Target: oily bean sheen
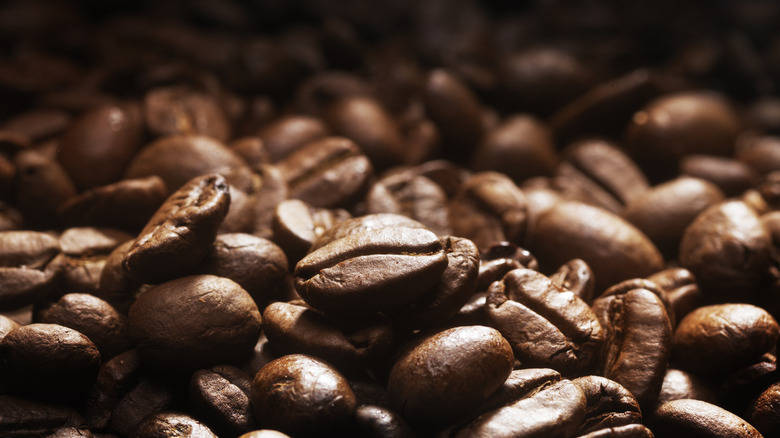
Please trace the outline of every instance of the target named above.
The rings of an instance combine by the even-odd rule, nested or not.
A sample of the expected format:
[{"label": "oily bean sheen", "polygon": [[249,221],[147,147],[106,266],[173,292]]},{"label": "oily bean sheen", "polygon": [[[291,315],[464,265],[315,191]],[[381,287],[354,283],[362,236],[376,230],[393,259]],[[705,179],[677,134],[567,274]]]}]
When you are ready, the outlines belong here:
[{"label": "oily bean sheen", "polygon": [[154,284],[191,273],[210,251],[217,233],[217,229],[226,216],[230,203],[229,187],[225,179],[216,173],[195,178],[183,186],[168,198],[149,221],[125,255],[123,265],[128,274],[137,281]]},{"label": "oily bean sheen", "polygon": [[331,242],[310,253],[297,264],[294,272],[295,288],[304,300],[313,307],[326,313],[341,314],[367,314],[380,311],[388,311],[402,307],[433,286],[447,267],[447,257],[437,236],[429,230],[401,227],[387,227],[374,231],[358,232]]},{"label": "oily bean sheen", "polygon": [[189,415],[172,412],[164,412],[160,413],[156,413],[146,418],[138,427],[133,435],[136,438],[165,438],[173,436],[185,436],[189,438],[219,438],[208,427]]},{"label": "oily bean sheen", "polygon": [[601,326],[595,315],[587,304],[571,292],[559,287],[543,274],[523,268],[511,271],[501,280],[493,283],[489,289],[486,305],[487,318],[491,325],[500,331],[510,343],[517,359],[525,366],[553,368],[565,375],[581,375],[594,370],[599,360],[604,338]]},{"label": "oily bean sheen", "polygon": [[231,363],[249,356],[260,334],[261,315],[251,296],[236,283],[229,279],[207,275],[196,275],[173,280],[153,287],[138,297],[130,309],[127,322],[129,336],[143,362],[150,367],[169,369],[197,369],[220,363]]},{"label": "oily bean sheen", "polygon": [[387,387],[391,405],[412,424],[448,424],[477,407],[499,388],[511,371],[514,360],[511,347],[497,330],[482,326],[463,326],[446,330],[417,341],[403,353],[391,370]]},{"label": "oily bean sheen", "polygon": [[766,283],[772,245],[771,236],[762,225],[758,216],[748,205],[740,201],[727,201],[708,208],[698,216],[684,232],[680,245],[679,260],[681,265],[691,271],[696,278],[703,292],[713,298],[746,298],[756,293],[755,289]]},{"label": "oily bean sheen", "polygon": [[356,408],[356,399],[346,379],[335,369],[325,362],[306,355],[295,354],[284,356],[271,362],[256,373],[251,388],[251,402],[256,419],[262,427],[279,430],[292,436],[338,436],[337,430],[342,427],[353,418]]},{"label": "oily bean sheen", "polygon": [[626,279],[644,277],[662,269],[664,261],[657,248],[643,233],[621,218],[601,209],[577,202],[561,202],[552,207],[539,217],[532,234],[529,248],[539,261],[542,270],[551,270],[575,258],[581,258],[592,268],[596,281],[596,290],[601,291],[614,284]]},{"label": "oily bean sheen", "polygon": [[680,367],[705,377],[722,376],[755,362],[775,345],[780,335],[780,328],[774,318],[765,310],[759,307],[747,304],[722,304],[701,307],[688,314],[680,323],[674,335],[674,357]]},{"label": "oily bean sheen", "polygon": [[656,437],[661,438],[671,437],[712,438],[751,438],[762,437],[761,433],[740,417],[715,405],[703,401],[690,399],[682,399],[668,402],[656,408],[653,416],[654,420],[651,427]]}]

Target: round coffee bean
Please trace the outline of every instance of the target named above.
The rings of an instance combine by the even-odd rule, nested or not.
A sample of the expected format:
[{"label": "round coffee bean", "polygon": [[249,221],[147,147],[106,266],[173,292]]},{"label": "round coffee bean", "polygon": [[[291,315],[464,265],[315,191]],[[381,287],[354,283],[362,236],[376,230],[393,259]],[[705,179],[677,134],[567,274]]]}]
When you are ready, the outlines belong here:
[{"label": "round coffee bean", "polygon": [[338,431],[353,419],[356,408],[356,399],[345,378],[327,363],[305,355],[296,354],[284,356],[267,364],[255,375],[251,389],[251,402],[255,417],[261,426],[278,430],[293,436],[326,435],[331,434],[338,435]]},{"label": "round coffee bean", "polygon": [[325,124],[319,119],[312,117],[300,115],[288,115],[280,118],[263,127],[257,134],[262,140],[269,155],[271,162],[276,163],[306,144],[323,138],[329,135],[329,131]]},{"label": "round coffee bean", "polygon": [[227,365],[222,365],[206,370],[198,370],[191,376],[189,384],[189,399],[195,413],[216,433],[233,436],[250,431],[255,428],[255,423],[249,400],[252,379],[238,368]]},{"label": "round coffee bean", "polygon": [[497,330],[482,326],[467,326],[449,329],[417,341],[401,355],[391,370],[387,387],[391,404],[403,417],[413,424],[442,425],[452,422],[477,407],[499,388],[511,371],[514,359],[510,345]]},{"label": "round coffee bean", "polygon": [[754,427],[741,418],[715,405],[703,401],[690,399],[683,399],[670,401],[661,405],[655,410],[651,427],[655,434],[660,438],[664,437],[681,436],[696,438],[745,438],[749,437],[754,438],[763,436]]},{"label": "round coffee bean", "polygon": [[249,356],[260,334],[261,315],[251,296],[236,283],[229,279],[207,275],[198,275],[173,280],[151,288],[138,297],[130,309],[127,321],[128,335],[145,365],[155,368],[170,369],[191,369],[204,368],[221,363],[234,363]]},{"label": "round coffee bean", "polygon": [[780,432],[780,383],[775,383],[762,392],[750,406],[747,411],[746,419],[762,433],[764,437],[777,436]]}]

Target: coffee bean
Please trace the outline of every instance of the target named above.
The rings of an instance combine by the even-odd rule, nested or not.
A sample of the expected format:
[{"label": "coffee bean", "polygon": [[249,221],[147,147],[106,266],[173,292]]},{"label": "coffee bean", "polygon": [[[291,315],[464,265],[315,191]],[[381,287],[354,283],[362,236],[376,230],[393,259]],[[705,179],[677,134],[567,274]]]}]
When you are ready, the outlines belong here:
[{"label": "coffee bean", "polygon": [[645,426],[640,424],[630,424],[628,425],[620,426],[613,428],[603,429],[582,435],[578,438],[654,438],[653,432]]},{"label": "coffee bean", "polygon": [[362,437],[371,438],[411,438],[415,435],[412,429],[402,417],[390,409],[371,405],[364,405],[357,408],[355,414],[355,424],[356,434]]},{"label": "coffee bean", "polygon": [[[204,259],[211,249],[219,226],[226,216],[230,204],[229,187],[224,177],[214,174],[195,178],[179,189],[167,199],[150,220],[128,250],[123,261],[124,268],[131,277],[143,283],[158,283],[191,273]],[[172,263],[172,255],[177,262]]]},{"label": "coffee bean", "polygon": [[708,155],[690,155],[680,159],[680,174],[703,179],[714,184],[722,190],[727,197],[737,196],[758,184],[760,180],[757,172],[746,164],[735,159]]},{"label": "coffee bean", "polygon": [[588,264],[583,259],[574,259],[560,266],[555,273],[549,276],[550,280],[562,288],[569,291],[587,303],[592,302],[593,298],[595,283],[593,272]]},{"label": "coffee bean", "polygon": [[12,437],[47,436],[61,427],[83,425],[83,419],[75,409],[67,406],[34,401],[6,394],[0,396],[0,430],[4,436]]},{"label": "coffee bean", "polygon": [[369,214],[384,213],[391,213],[405,215],[424,224],[437,234],[441,236],[449,234],[450,228],[446,210],[447,196],[440,186],[422,175],[417,175],[413,172],[404,172],[389,175],[374,183],[366,196],[366,209]]},{"label": "coffee bean", "polygon": [[296,265],[294,276],[296,290],[309,305],[328,314],[369,314],[375,312],[396,310],[404,306],[429,289],[437,282],[449,263],[441,243],[433,232],[423,229],[398,226],[369,231],[356,232],[313,250]]},{"label": "coffee bean", "polygon": [[410,423],[431,425],[452,422],[477,407],[499,388],[510,372],[514,360],[510,345],[497,330],[482,326],[452,328],[417,341],[405,351],[393,366],[387,386],[391,404]]},{"label": "coffee bean", "polygon": [[106,429],[112,419],[112,413],[124,396],[131,392],[141,377],[139,360],[135,350],[128,350],[104,362],[100,367],[94,384],[91,388],[84,407],[85,418],[90,427],[96,429]]},{"label": "coffee bean", "polygon": [[143,363],[150,367],[161,369],[198,369],[221,363],[234,363],[249,356],[259,336],[261,320],[260,312],[249,294],[236,283],[229,279],[207,275],[198,275],[181,278],[164,283],[148,290],[138,297],[130,309],[127,321],[128,334]]},{"label": "coffee bean", "polygon": [[291,264],[295,264],[307,254],[315,241],[329,229],[338,223],[349,218],[349,213],[344,210],[338,209],[333,210],[316,208],[300,200],[292,199],[280,202],[276,207],[272,221],[274,241],[283,248]]},{"label": "coffee bean", "polygon": [[561,288],[544,275],[528,269],[516,269],[505,275],[503,279],[492,284],[488,292],[486,310],[490,325],[498,329],[511,345],[517,359],[526,367],[542,367],[553,368],[565,376],[586,374],[595,368],[599,360],[604,338],[601,326],[588,305],[572,293]]},{"label": "coffee bean", "polygon": [[695,399],[704,401],[715,404],[718,398],[715,389],[707,382],[693,374],[685,371],[673,368],[669,368],[666,373],[658,399],[656,404],[661,405],[669,401],[684,399]]},{"label": "coffee bean", "polygon": [[7,231],[0,233],[0,283],[4,285],[0,295],[0,308],[7,310],[22,307],[42,298],[53,288],[60,266],[51,263],[60,250],[58,239],[46,233],[30,231]]},{"label": "coffee bean", "polygon": [[239,438],[290,438],[289,435],[283,433],[278,431],[265,429],[263,430],[258,430],[246,433],[240,436]]},{"label": "coffee bean", "polygon": [[522,268],[526,268],[538,270],[538,263],[531,253],[509,242],[501,242],[490,247],[484,255],[480,258],[479,269],[479,275],[477,283],[477,291],[485,291],[495,281],[500,280],[504,275],[512,270]]},{"label": "coffee bean", "polygon": [[699,307],[703,304],[703,298],[700,290],[692,273],[686,269],[682,268],[669,268],[652,275],[646,278],[665,291],[664,295],[668,301],[667,310],[672,309],[668,313],[674,317],[673,324],[674,326],[684,317],[693,310]]},{"label": "coffee bean", "polygon": [[187,415],[173,412],[166,412],[162,413],[156,413],[146,418],[138,427],[132,435],[139,438],[162,438],[171,436],[173,434],[181,434],[184,430],[187,437],[196,438],[219,438],[208,427],[194,418]]},{"label": "coffee bean", "polygon": [[345,426],[355,415],[356,400],[345,378],[327,363],[305,355],[286,355],[266,365],[255,375],[251,389],[251,402],[255,417],[261,426],[278,430],[296,436],[337,434],[339,429]]},{"label": "coffee bean", "polygon": [[174,395],[170,389],[160,382],[145,378],[132,387],[119,401],[111,414],[110,428],[124,435],[132,435],[144,421],[148,417],[171,408],[174,400]]},{"label": "coffee bean", "polygon": [[657,437],[673,436],[704,437],[730,437],[734,438],[751,437],[758,437],[762,436],[754,427],[741,418],[715,405],[699,400],[684,399],[671,401],[659,406],[654,413],[654,420],[651,427]]},{"label": "coffee bean", "polygon": [[276,163],[280,161],[298,149],[307,144],[326,137],[330,132],[326,125],[320,119],[308,116],[290,115],[275,120],[262,128],[257,134],[262,140],[269,155],[271,162]]},{"label": "coffee bean", "polygon": [[203,421],[216,433],[233,436],[250,431],[255,428],[255,423],[249,400],[252,379],[238,368],[226,365],[222,365],[206,370],[198,370],[191,376],[189,384],[189,400],[197,417]]},{"label": "coffee bean", "polygon": [[758,396],[748,409],[746,419],[759,431],[766,437],[770,436],[774,436],[780,433],[780,418],[778,418],[778,406],[780,406],[780,383],[774,383]]},{"label": "coffee bean", "polygon": [[71,178],[60,164],[42,153],[34,149],[26,149],[15,155],[13,163],[16,168],[15,186],[16,190],[15,195],[20,210],[24,215],[25,221],[37,226],[51,226],[57,219],[57,208],[64,202],[76,195],[77,190]]},{"label": "coffee bean", "polygon": [[143,104],[146,124],[150,132],[156,137],[160,137],[179,134],[202,135],[224,142],[230,138],[230,127],[229,122],[223,110],[215,100],[208,94],[180,87],[162,87],[151,90],[145,95]]},{"label": "coffee bean", "polygon": [[585,396],[587,402],[586,417],[579,433],[584,435],[595,431],[609,429],[631,424],[641,424],[642,416],[638,402],[628,390],[616,382],[600,376],[591,375],[573,379],[572,383],[578,386]]},{"label": "coffee bean", "polygon": [[770,353],[765,353],[759,360],[728,375],[718,389],[717,403],[723,408],[735,413],[744,413],[752,402],[766,389],[776,381],[777,369],[777,359],[775,355]]}]

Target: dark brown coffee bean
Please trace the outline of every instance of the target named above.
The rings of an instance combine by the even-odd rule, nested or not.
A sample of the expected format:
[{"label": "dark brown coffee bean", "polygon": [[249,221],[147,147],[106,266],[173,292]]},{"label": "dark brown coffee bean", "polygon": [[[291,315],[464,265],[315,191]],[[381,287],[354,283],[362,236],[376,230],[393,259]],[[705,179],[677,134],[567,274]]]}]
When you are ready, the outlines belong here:
[{"label": "dark brown coffee bean", "polygon": [[6,231],[0,233],[0,284],[4,285],[0,293],[0,308],[7,310],[22,307],[42,298],[53,288],[59,268],[51,262],[60,251],[59,240],[55,237],[46,233],[30,231]]},{"label": "dark brown coffee bean", "polygon": [[125,316],[116,311],[110,304],[92,295],[79,293],[73,293],[65,295],[43,315],[42,323],[57,324],[75,329],[88,337],[93,342],[100,352],[101,357],[104,361],[130,348],[125,332]]},{"label": "dark brown coffee bean", "polygon": [[63,135],[58,159],[78,188],[82,190],[115,182],[120,179],[128,163],[142,145],[143,123],[140,108],[137,104],[101,107],[87,112],[74,122]]},{"label": "dark brown coffee bean", "polygon": [[653,413],[653,421],[651,427],[655,434],[659,438],[676,436],[718,438],[738,438],[749,437],[754,438],[763,436],[755,428],[741,418],[717,406],[700,400],[683,399],[671,401],[659,406]]},{"label": "dark brown coffee bean", "polygon": [[631,392],[645,411],[654,406],[662,386],[672,349],[672,326],[663,302],[657,294],[641,287],[617,294],[602,296],[594,301],[592,307],[605,332],[605,341],[602,375],[619,383]]},{"label": "dark brown coffee bean", "polygon": [[486,291],[493,282],[501,280],[505,274],[515,269],[526,268],[538,270],[538,263],[531,253],[510,242],[502,242],[490,247],[481,257],[479,263],[479,275],[476,288],[477,291]]},{"label": "dark brown coffee bean", "polygon": [[257,134],[262,140],[268,153],[272,163],[277,163],[298,149],[307,144],[326,137],[331,133],[326,125],[320,119],[312,117],[299,115],[288,115],[280,118],[264,126]]},{"label": "dark brown coffee bean", "polygon": [[71,124],[71,116],[66,112],[62,110],[52,109],[34,109],[14,116],[3,123],[0,130],[7,131],[23,136],[33,142],[39,142],[64,131]]},{"label": "dark brown coffee bean", "polygon": [[414,172],[423,176],[438,184],[442,188],[449,198],[453,197],[460,189],[461,185],[469,178],[470,172],[447,160],[432,160],[421,164],[413,168]]},{"label": "dark brown coffee bean", "polygon": [[294,436],[324,435],[335,434],[354,417],[356,406],[356,399],[345,378],[337,371],[326,363],[309,356],[296,354],[284,356],[268,364],[259,371],[254,378],[251,390],[251,401],[255,417],[261,426],[279,430]]},{"label": "dark brown coffee bean", "polygon": [[184,369],[203,368],[220,363],[234,363],[249,356],[259,336],[261,321],[260,313],[251,296],[236,283],[229,279],[207,275],[197,275],[169,281],[148,290],[137,299],[130,309],[127,322],[128,334],[144,364],[151,367],[166,369]]},{"label": "dark brown coffee bean", "polygon": [[123,266],[123,262],[126,252],[133,244],[135,240],[130,240],[116,247],[106,258],[99,279],[98,289],[92,294],[97,297],[104,300],[121,313],[126,315],[135,298],[136,293],[140,290],[142,284],[129,276]]},{"label": "dark brown coffee bean", "polygon": [[203,261],[211,249],[219,226],[226,216],[230,203],[229,187],[225,179],[221,175],[211,174],[195,178],[183,186],[168,198],[149,221],[133,244],[127,251],[123,263],[124,268],[131,277],[143,283],[158,283],[193,272],[199,263]]},{"label": "dark brown coffee bean", "polygon": [[405,215],[424,224],[438,235],[443,236],[449,234],[450,228],[447,213],[447,196],[441,187],[429,179],[412,171],[407,171],[386,176],[373,184],[366,197],[366,209],[368,214],[383,213],[391,213]]},{"label": "dark brown coffee bean", "polygon": [[135,350],[128,350],[104,362],[99,369],[95,383],[92,387],[85,403],[84,412],[87,423],[91,428],[99,430],[106,429],[111,421],[112,413],[122,398],[129,393],[138,382],[141,377],[139,360]]},{"label": "dark brown coffee bean", "polygon": [[749,407],[745,418],[762,433],[764,437],[777,436],[780,432],[780,415],[777,414],[780,412],[780,383],[775,383],[762,392]]},{"label": "dark brown coffee bean", "polygon": [[700,178],[716,185],[728,197],[736,196],[753,187],[759,183],[759,175],[755,170],[743,162],[730,158],[707,155],[690,155],[680,159],[680,173],[691,177]]},{"label": "dark brown coffee bean", "polygon": [[701,292],[692,273],[686,269],[682,268],[669,268],[647,277],[648,280],[654,283],[664,290],[664,294],[668,303],[668,308],[674,309],[669,314],[674,316],[673,326],[675,325],[685,316],[693,310],[701,306],[703,302],[703,297]]},{"label": "dark brown coffee bean", "polygon": [[16,154],[13,161],[16,168],[16,198],[19,209],[24,215],[25,221],[35,226],[53,226],[57,221],[57,210],[59,205],[76,195],[76,187],[71,178],[59,163],[47,157],[42,153],[34,149],[27,149]]},{"label": "dark brown coffee bean", "polygon": [[452,236],[440,237],[448,263],[438,282],[428,291],[418,297],[398,314],[392,315],[394,321],[404,327],[425,328],[430,328],[444,322],[456,313],[476,291],[479,268],[479,251],[475,244],[470,240]]},{"label": "dark brown coffee bean", "polygon": [[515,115],[507,119],[494,129],[487,132],[474,153],[473,162],[473,168],[477,171],[495,171],[503,173],[518,183],[526,179],[537,176],[552,176],[558,160],[550,129],[540,121],[528,115]]},{"label": "dark brown coffee bean", "polygon": [[364,194],[373,171],[371,163],[354,142],[342,137],[328,137],[307,144],[281,161],[278,165],[279,170],[289,186],[290,196],[306,202],[313,206],[328,208],[349,206]]},{"label": "dark brown coffee bean", "polygon": [[500,408],[483,414],[467,426],[459,430],[455,436],[461,438],[472,436],[511,437],[575,436],[586,415],[586,398],[580,389],[569,380],[564,380],[545,385],[541,385],[537,388],[533,388],[515,400]]},{"label": "dark brown coffee bean", "polygon": [[692,272],[705,296],[709,299],[729,298],[733,300],[738,298],[734,295],[738,291],[740,300],[748,299],[756,293],[756,289],[766,283],[771,244],[771,237],[760,221],[755,212],[743,202],[732,200],[709,207],[697,217],[685,231],[680,245],[679,260],[681,265]]},{"label": "dark brown coffee bean", "polygon": [[374,312],[398,310],[427,291],[437,282],[449,263],[441,243],[435,234],[425,229],[398,226],[382,228],[378,230],[357,232],[343,238],[335,240],[311,252],[297,264],[294,272],[295,288],[304,300],[314,308],[329,314],[369,314]]},{"label": "dark brown coffee bean", "polygon": [[92,188],[72,197],[57,207],[63,224],[67,226],[94,226],[113,227],[132,232],[139,232],[164,201],[168,191],[162,179],[156,176],[152,176],[144,178],[123,180],[113,184]]},{"label": "dark brown coffee bean", "polygon": [[415,436],[414,431],[402,417],[390,409],[383,407],[371,405],[362,405],[356,409],[354,424],[355,432],[357,436],[368,438],[410,438]]},{"label": "dark brown coffee bean", "polygon": [[253,184],[252,172],[242,158],[222,143],[209,137],[189,135],[177,135],[159,139],[143,147],[130,162],[124,175],[125,179],[136,179],[156,175],[163,179],[170,195],[178,190],[186,183],[198,176],[217,173],[222,175],[233,188],[247,192],[252,188]]},{"label": "dark brown coffee bean", "polygon": [[282,295],[288,284],[288,265],[287,260],[281,248],[273,242],[262,238],[247,234],[237,233],[233,234],[221,234],[216,237],[213,248],[205,259],[200,272],[230,279],[242,286],[252,297],[259,307],[263,307],[269,300]]},{"label": "dark brown coffee bean", "polygon": [[599,360],[604,339],[601,325],[588,305],[572,293],[561,288],[544,275],[528,269],[517,269],[510,272],[500,281],[493,283],[488,291],[486,310],[490,325],[498,329],[511,345],[517,359],[526,367],[546,367],[555,369],[566,376],[587,374],[595,369]]},{"label": "dark brown coffee bean", "polygon": [[672,400],[689,399],[695,399],[704,401],[715,404],[718,398],[716,391],[709,383],[691,373],[679,369],[669,368],[666,373],[658,399],[656,404],[660,405]]},{"label": "dark brown coffee bean", "polygon": [[463,162],[469,158],[483,135],[482,116],[482,107],[476,95],[452,73],[443,69],[436,69],[429,73],[424,86],[423,97],[426,109],[430,118],[437,126],[441,134],[445,157],[457,162]]},{"label": "dark brown coffee bean", "polygon": [[0,341],[12,330],[21,326],[20,324],[11,318],[5,315],[0,315]]},{"label": "dark brown coffee bean", "polygon": [[780,138],[776,135],[772,136],[766,135],[762,136],[744,134],[738,138],[736,148],[735,157],[741,161],[747,164],[761,175],[765,175],[773,171],[780,170]]},{"label": "dark brown coffee bean", "polygon": [[143,104],[146,125],[153,136],[158,137],[173,135],[204,135],[225,143],[231,136],[229,122],[223,110],[215,99],[207,94],[182,87],[171,86],[152,89],[145,95]]},{"label": "dark brown coffee bean", "polygon": [[101,359],[99,351],[93,342],[83,334],[70,328],[54,324],[30,324],[18,328],[8,333],[0,343],[0,357],[2,357],[2,377],[8,387],[18,394],[31,396],[35,398],[61,400],[79,400],[85,396],[96,377]]},{"label": "dark brown coffee bean", "polygon": [[235,436],[255,429],[255,422],[251,408],[249,396],[250,395],[252,378],[236,367],[222,365],[206,370],[200,370],[195,372],[190,379],[189,386],[189,399],[195,413],[217,434]]},{"label": "dark brown coffee bean", "polygon": [[588,264],[583,259],[573,259],[559,267],[555,273],[549,276],[550,280],[562,288],[569,291],[587,303],[592,302],[594,296],[595,281],[593,272]]},{"label": "dark brown coffee bean", "polygon": [[283,248],[288,260],[293,265],[307,254],[315,241],[329,229],[338,223],[349,218],[349,213],[341,209],[333,210],[316,208],[300,200],[291,199],[280,202],[276,207],[273,218],[273,240]]},{"label": "dark brown coffee bean", "polygon": [[9,395],[0,395],[0,434],[9,437],[23,437],[48,436],[60,427],[79,426],[83,425],[83,420],[78,412],[71,407],[34,401]]},{"label": "dark brown coffee bean", "polygon": [[598,206],[619,215],[624,206],[632,202],[649,190],[647,179],[637,165],[616,146],[608,142],[599,140],[587,140],[572,144],[564,152],[564,159],[557,168],[555,183],[564,196]]},{"label": "dark brown coffee bean", "polygon": [[702,179],[689,177],[681,177],[656,186],[641,195],[628,204],[622,214],[624,218],[645,233],[666,257],[673,258],[677,256],[681,239],[685,230],[699,214],[708,208],[723,201],[725,195],[718,187]]},{"label": "dark brown coffee bean", "polygon": [[422,223],[405,216],[389,213],[380,213],[360,216],[345,220],[326,230],[313,244],[310,251],[315,251],[321,247],[340,239],[342,239],[354,234],[368,232],[376,232],[382,229],[398,227],[428,230]]},{"label": "dark brown coffee bean", "polygon": [[160,413],[155,413],[144,419],[138,426],[132,436],[135,438],[162,438],[169,437],[175,434],[184,438],[218,438],[218,436],[205,425],[189,415],[173,412],[162,412]]},{"label": "dark brown coffee bean", "polygon": [[763,391],[777,381],[777,359],[775,355],[770,353],[765,353],[760,360],[748,366],[741,368],[724,379],[718,391],[718,404],[725,409],[735,413],[744,413],[753,400]]},{"label": "dark brown coffee bean", "polygon": [[628,425],[620,426],[613,428],[603,429],[579,436],[578,438],[654,438],[655,436],[652,431],[642,424],[630,424]]},{"label": "dark brown coffee bean", "polygon": [[79,427],[60,427],[54,431],[51,435],[48,435],[48,438],[94,438],[94,436],[90,430],[85,427],[77,428]]},{"label": "dark brown coffee bean", "polygon": [[380,321],[361,324],[357,322],[340,324],[329,320],[320,313],[301,304],[277,302],[269,305],[263,312],[263,330],[268,339],[270,347],[281,354],[304,354],[319,358],[336,366],[341,370],[349,371],[365,367],[385,357],[394,343],[394,333],[389,323]]},{"label": "dark brown coffee bean", "polygon": [[254,212],[254,221],[251,233],[263,238],[272,239],[274,232],[272,227],[274,213],[278,204],[287,199],[289,194],[289,189],[284,176],[276,166],[270,165],[262,165],[254,169],[257,173],[257,180],[260,187],[253,191],[255,205]]},{"label": "dark brown coffee bean", "polygon": [[695,310],[682,319],[674,335],[674,360],[682,368],[704,377],[721,377],[742,367],[751,364],[772,348],[780,336],[780,328],[774,318],[762,308],[747,304],[723,304],[702,307]]},{"label": "dark brown coffee bean", "polygon": [[449,220],[454,234],[472,240],[481,249],[485,249],[499,242],[507,241],[521,245],[526,236],[527,216],[527,201],[523,193],[508,177],[496,172],[483,172],[474,175],[465,182],[458,193],[451,201],[449,207]]},{"label": "dark brown coffee bean", "polygon": [[352,96],[339,99],[331,104],[326,112],[325,119],[335,134],[351,139],[371,161],[372,165],[379,170],[403,163],[406,156],[406,148],[397,125],[379,102],[371,98],[358,96]]},{"label": "dark brown coffee bean", "polygon": [[331,104],[342,98],[357,96],[373,96],[368,83],[356,74],[342,71],[324,71],[312,76],[301,84],[297,91],[294,101],[296,107],[303,114],[316,117],[323,117]]},{"label": "dark brown coffee bean", "polygon": [[735,145],[735,141],[742,128],[740,120],[728,101],[724,96],[716,93],[695,91],[664,95],[647,104],[643,109],[635,113],[626,133],[626,145],[631,154],[645,171],[655,179],[667,179],[677,172],[676,161],[687,154],[705,154],[725,156],[732,155]]},{"label": "dark brown coffee bean", "polygon": [[637,229],[619,217],[599,208],[576,202],[562,202],[555,205],[539,217],[528,247],[537,258],[543,270],[548,270],[561,265],[574,258],[581,258],[592,268],[595,277],[597,293],[616,283],[629,278],[641,278],[658,271],[663,267],[663,258],[651,241]]},{"label": "dark brown coffee bean", "polygon": [[460,426],[467,424],[483,413],[501,408],[516,401],[521,398],[544,386],[561,381],[562,377],[559,372],[549,368],[515,368],[510,374],[498,390],[495,391],[477,410],[472,412],[469,417],[459,422]]},{"label": "dark brown coffee bean", "polygon": [[391,404],[411,424],[442,425],[452,422],[477,407],[499,388],[511,371],[514,360],[510,345],[497,330],[482,326],[469,326],[449,329],[420,340],[404,352],[392,368],[387,386]]},{"label": "dark brown coffee bean", "polygon": [[134,433],[147,417],[171,408],[174,401],[174,394],[169,388],[160,382],[145,378],[126,393],[118,402],[111,415],[110,428],[122,435],[130,436]]},{"label": "dark brown coffee bean", "polygon": [[245,136],[234,140],[229,143],[228,147],[241,157],[251,168],[255,168],[261,165],[271,163],[271,159],[265,144],[261,138],[254,136]]},{"label": "dark brown coffee bean", "polygon": [[[99,282],[107,257],[114,248],[127,241],[132,240],[133,236],[124,232],[115,229],[105,228],[76,227],[65,230],[60,236],[60,245],[63,251],[51,263],[60,265],[57,282],[59,290],[95,293],[99,287]],[[58,294],[52,297],[55,300],[59,298]]]},{"label": "dark brown coffee bean", "polygon": [[582,391],[586,398],[587,404],[586,410],[587,414],[579,433],[584,434],[631,424],[642,424],[642,416],[638,402],[628,390],[616,382],[600,376],[591,375],[571,380]]}]

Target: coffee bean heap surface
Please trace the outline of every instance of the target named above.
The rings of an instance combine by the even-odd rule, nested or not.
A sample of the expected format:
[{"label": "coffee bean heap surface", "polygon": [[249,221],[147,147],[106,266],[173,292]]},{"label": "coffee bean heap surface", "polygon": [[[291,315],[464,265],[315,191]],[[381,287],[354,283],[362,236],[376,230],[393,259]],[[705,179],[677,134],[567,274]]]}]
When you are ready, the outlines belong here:
[{"label": "coffee bean heap surface", "polygon": [[575,438],[780,437],[780,372],[777,368],[780,303],[780,3],[772,0],[671,2],[444,0],[375,2],[300,0],[95,1],[13,0],[0,3],[0,437],[191,438],[355,437],[359,438],[536,437]]}]

